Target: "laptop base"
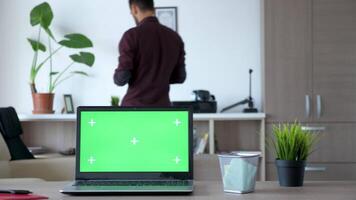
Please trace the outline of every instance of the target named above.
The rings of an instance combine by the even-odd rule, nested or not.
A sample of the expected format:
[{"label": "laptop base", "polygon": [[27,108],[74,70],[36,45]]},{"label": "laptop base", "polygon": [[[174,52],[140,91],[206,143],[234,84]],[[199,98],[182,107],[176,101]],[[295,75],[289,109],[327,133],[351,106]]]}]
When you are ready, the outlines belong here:
[{"label": "laptop base", "polygon": [[100,185],[94,186],[76,186],[74,182],[63,189],[59,191],[64,194],[75,195],[133,195],[158,194],[168,195],[191,194],[193,191],[193,181],[189,181],[189,185],[179,186],[168,186],[170,185],[164,186],[98,186]]}]

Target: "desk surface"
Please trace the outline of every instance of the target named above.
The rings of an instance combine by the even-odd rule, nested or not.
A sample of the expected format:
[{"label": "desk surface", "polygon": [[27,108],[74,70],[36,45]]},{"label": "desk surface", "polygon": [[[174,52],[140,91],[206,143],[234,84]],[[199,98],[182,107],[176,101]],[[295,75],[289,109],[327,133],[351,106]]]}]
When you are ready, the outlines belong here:
[{"label": "desk surface", "polygon": [[253,193],[241,195],[233,194],[228,194],[223,192],[221,183],[216,181],[207,181],[195,182],[195,192],[189,196],[128,196],[120,197],[116,196],[98,197],[74,197],[61,194],[58,191],[69,182],[46,182],[38,181],[32,182],[20,181],[20,183],[12,181],[0,181],[0,188],[23,189],[28,189],[37,194],[46,195],[52,199],[61,199],[65,200],[76,199],[124,199],[141,200],[178,199],[186,199],[197,200],[201,199],[208,200],[227,199],[236,200],[240,199],[249,200],[302,200],[300,199],[309,200],[356,200],[356,182],[306,182],[304,187],[298,188],[285,188],[279,187],[277,182],[257,182],[256,191]]}]

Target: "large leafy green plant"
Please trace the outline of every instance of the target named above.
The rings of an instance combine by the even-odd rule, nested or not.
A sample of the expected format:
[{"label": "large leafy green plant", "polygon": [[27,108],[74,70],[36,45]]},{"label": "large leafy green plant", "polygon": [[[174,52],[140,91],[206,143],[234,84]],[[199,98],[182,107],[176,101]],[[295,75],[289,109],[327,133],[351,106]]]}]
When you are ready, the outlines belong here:
[{"label": "large leafy green plant", "polygon": [[307,131],[303,130],[302,126],[296,122],[292,124],[274,125],[273,128],[273,137],[269,138],[268,143],[270,148],[274,149],[277,159],[278,160],[301,161],[306,161],[308,157],[313,151],[313,147],[315,143],[316,143],[318,139],[318,135]]},{"label": "large leafy green plant", "polygon": [[[75,75],[89,76],[85,71],[72,70],[75,63],[77,63],[92,67],[95,61],[95,57],[93,53],[80,51],[76,54],[70,55],[69,57],[71,61],[64,69],[58,71],[54,70],[52,60],[54,55],[56,55],[62,48],[78,49],[93,48],[93,44],[89,38],[82,34],[76,33],[68,34],[64,36],[64,39],[57,41],[50,28],[53,18],[53,13],[50,5],[46,2],[45,2],[33,8],[30,14],[30,22],[33,27],[38,27],[37,39],[33,39],[27,38],[34,52],[33,62],[31,67],[30,78],[31,90],[33,93],[37,93],[36,83],[36,79],[40,70],[49,62],[49,83],[48,92],[53,93],[56,87],[66,80],[67,80]],[[44,53],[48,51],[48,54],[42,62],[39,62],[39,53],[42,52]],[[46,32],[47,46],[41,42],[42,31]],[[51,46],[55,43],[58,47],[53,50]]]}]

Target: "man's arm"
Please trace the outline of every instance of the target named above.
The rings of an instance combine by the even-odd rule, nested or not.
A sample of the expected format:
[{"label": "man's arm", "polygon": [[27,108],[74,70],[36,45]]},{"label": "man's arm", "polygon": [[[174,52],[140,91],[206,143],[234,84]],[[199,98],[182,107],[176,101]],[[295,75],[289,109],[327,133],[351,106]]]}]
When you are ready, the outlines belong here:
[{"label": "man's arm", "polygon": [[136,53],[136,46],[134,33],[131,31],[127,31],[123,36],[120,42],[119,47],[119,65],[114,74],[114,80],[115,84],[119,86],[123,86],[127,84],[131,80],[132,76],[132,71],[134,68],[134,61]]},{"label": "man's arm", "polygon": [[179,84],[184,83],[184,82],[186,79],[187,73],[186,75],[185,62],[185,54],[184,43],[182,42],[181,46],[180,53],[177,65],[176,65],[175,69],[174,69],[170,79],[170,84]]}]

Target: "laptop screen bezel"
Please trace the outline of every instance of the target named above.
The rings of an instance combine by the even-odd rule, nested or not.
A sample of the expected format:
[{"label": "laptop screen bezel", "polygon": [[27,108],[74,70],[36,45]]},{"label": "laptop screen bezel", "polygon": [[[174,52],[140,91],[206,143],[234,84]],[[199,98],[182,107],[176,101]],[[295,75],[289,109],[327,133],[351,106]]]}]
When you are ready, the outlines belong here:
[{"label": "laptop screen bezel", "polygon": [[[75,176],[76,180],[141,180],[169,180],[173,179],[184,180],[193,180],[193,116],[191,108],[175,107],[160,108],[144,107],[94,107],[82,106],[77,108],[77,124],[76,133],[77,137],[76,142],[76,171]],[[189,159],[189,172],[80,172],[80,160],[81,122],[81,113],[86,111],[94,112],[97,111],[119,112],[132,111],[158,111],[156,112],[165,111],[184,111],[188,112],[189,118],[189,131],[188,135]]]}]

